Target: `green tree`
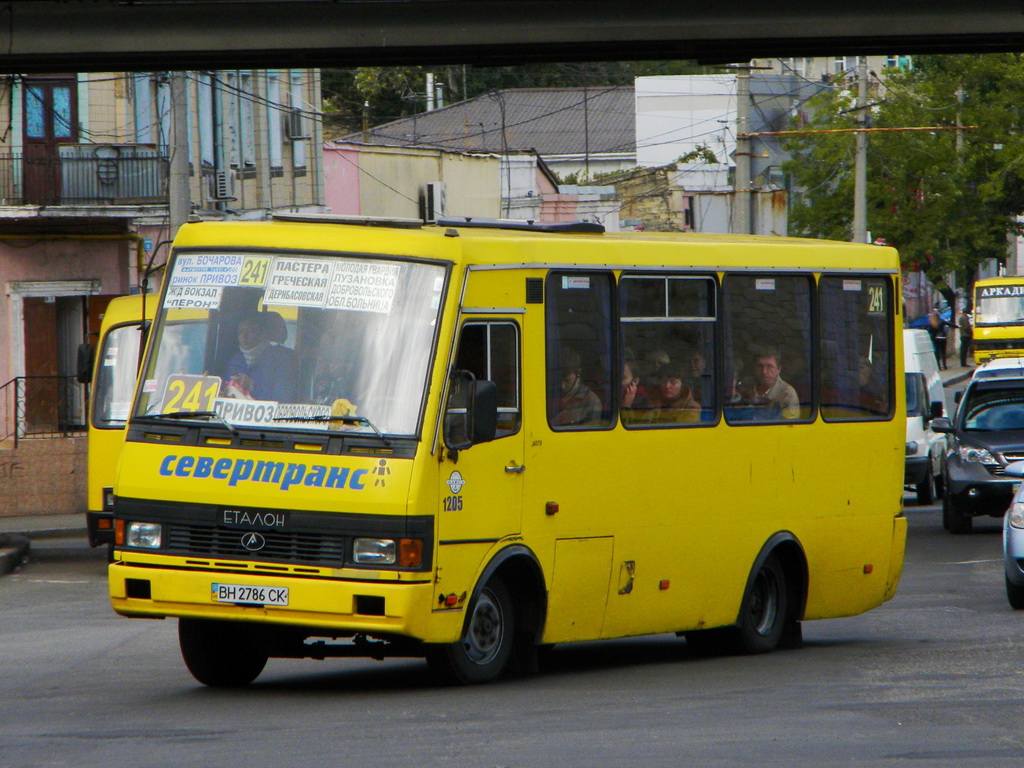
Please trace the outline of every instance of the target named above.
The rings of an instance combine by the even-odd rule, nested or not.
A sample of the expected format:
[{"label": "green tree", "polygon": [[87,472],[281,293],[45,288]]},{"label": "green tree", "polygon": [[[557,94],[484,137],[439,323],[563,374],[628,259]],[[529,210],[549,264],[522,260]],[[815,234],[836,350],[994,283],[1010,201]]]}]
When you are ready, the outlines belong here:
[{"label": "green tree", "polygon": [[[898,247],[904,263],[917,262],[936,280],[947,271],[957,271],[968,283],[981,260],[1006,257],[1008,236],[1019,233],[1018,215],[1024,212],[1024,58],[1018,54],[975,54],[967,55],[915,57],[912,71],[887,70],[884,87],[873,77],[871,125],[879,129],[934,125],[949,130],[876,132],[869,134],[868,167],[868,229]],[[792,209],[791,222],[793,234],[850,239],[853,197],[854,134],[821,134],[798,136],[786,144],[793,158],[786,167],[802,192]],[[807,128],[822,129],[855,126],[855,86],[841,83],[806,106],[815,114]]]}]

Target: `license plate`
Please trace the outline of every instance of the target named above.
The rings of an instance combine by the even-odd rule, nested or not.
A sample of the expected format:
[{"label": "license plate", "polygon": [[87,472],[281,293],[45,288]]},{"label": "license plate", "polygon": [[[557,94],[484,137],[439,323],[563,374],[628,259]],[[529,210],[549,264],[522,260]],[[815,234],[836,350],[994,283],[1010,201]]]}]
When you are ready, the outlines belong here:
[{"label": "license plate", "polygon": [[287,606],[289,602],[289,587],[274,587],[213,583],[211,587],[213,601],[224,603],[277,606]]}]

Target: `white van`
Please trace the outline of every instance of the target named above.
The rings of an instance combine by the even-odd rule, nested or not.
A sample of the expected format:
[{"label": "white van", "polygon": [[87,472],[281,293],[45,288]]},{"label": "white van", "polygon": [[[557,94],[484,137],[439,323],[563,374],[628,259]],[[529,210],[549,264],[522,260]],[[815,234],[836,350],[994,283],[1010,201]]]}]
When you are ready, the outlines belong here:
[{"label": "white van", "polygon": [[941,378],[937,366],[934,349],[929,333],[924,330],[904,329],[904,345],[907,409],[906,455],[905,462],[905,485],[914,488],[919,504],[929,504],[942,495],[945,457],[947,444],[946,436],[933,431],[930,424],[933,418],[948,415],[948,408]]}]

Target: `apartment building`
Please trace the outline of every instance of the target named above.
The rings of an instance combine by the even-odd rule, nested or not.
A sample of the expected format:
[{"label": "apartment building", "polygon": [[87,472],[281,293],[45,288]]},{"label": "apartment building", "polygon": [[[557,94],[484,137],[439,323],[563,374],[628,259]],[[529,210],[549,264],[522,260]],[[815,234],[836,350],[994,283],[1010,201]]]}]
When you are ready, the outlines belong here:
[{"label": "apartment building", "polygon": [[[260,218],[274,211],[321,211],[323,201],[319,70],[294,70],[187,72],[184,104],[172,104],[169,73],[63,73],[8,76],[0,80],[0,447],[41,436],[61,440],[80,431],[86,420],[86,390],[74,380],[79,346],[90,339],[110,298],[138,291],[148,271],[167,259],[169,239],[169,173],[173,111],[182,108],[186,111],[190,214],[202,218]],[[151,287],[159,284],[159,271],[149,276]],[[0,516],[5,513],[4,497],[0,494]]]}]

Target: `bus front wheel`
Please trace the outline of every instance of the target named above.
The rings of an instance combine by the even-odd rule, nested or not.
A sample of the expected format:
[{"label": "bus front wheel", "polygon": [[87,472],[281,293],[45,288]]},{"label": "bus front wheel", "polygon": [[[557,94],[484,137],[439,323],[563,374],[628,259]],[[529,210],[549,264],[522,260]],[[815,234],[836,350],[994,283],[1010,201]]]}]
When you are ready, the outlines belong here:
[{"label": "bus front wheel", "polygon": [[785,571],[778,557],[774,554],[767,557],[758,570],[744,598],[736,631],[736,637],[740,650],[747,653],[764,653],[774,650],[782,639],[789,613],[789,595]]},{"label": "bus front wheel", "polygon": [[490,682],[500,677],[505,670],[511,657],[515,628],[514,606],[508,590],[500,580],[494,579],[487,583],[479,592],[470,608],[460,640],[453,643],[428,647],[427,660],[432,670],[447,681],[462,684],[470,684]]},{"label": "bus front wheel", "polygon": [[265,667],[268,657],[255,641],[251,631],[245,626],[234,622],[181,618],[179,622],[179,643],[183,659],[189,671],[198,682],[211,687],[242,687],[254,681]]}]

